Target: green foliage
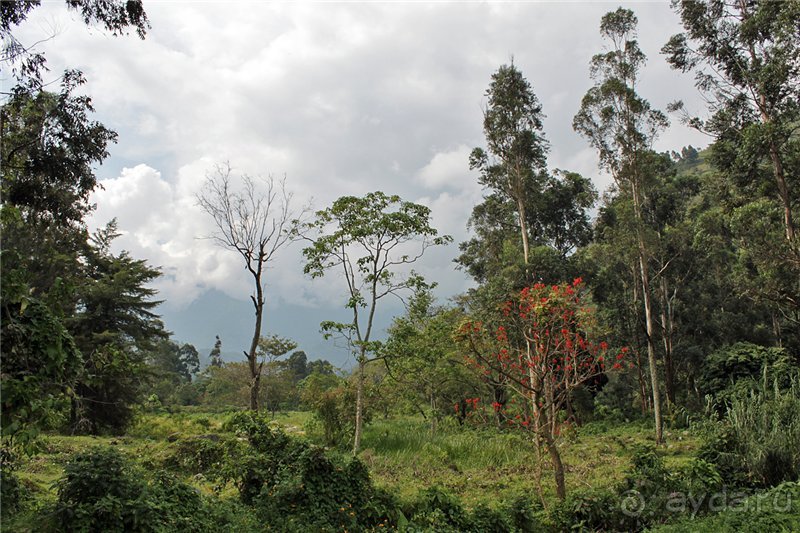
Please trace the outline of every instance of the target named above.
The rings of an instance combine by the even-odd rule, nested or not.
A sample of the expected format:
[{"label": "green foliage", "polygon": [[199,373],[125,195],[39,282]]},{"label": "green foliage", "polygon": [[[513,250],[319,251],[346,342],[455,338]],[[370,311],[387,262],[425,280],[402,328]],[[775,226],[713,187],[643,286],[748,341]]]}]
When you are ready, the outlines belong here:
[{"label": "green foliage", "polygon": [[135,353],[111,345],[104,345],[94,351],[90,359],[86,362],[79,382],[76,386],[77,398],[73,399],[72,418],[70,422],[73,431],[97,434],[105,431],[120,434],[131,424],[135,415],[137,405],[142,399],[141,377],[146,370],[146,366]]},{"label": "green foliage", "polygon": [[29,448],[41,428],[49,423],[66,404],[69,391],[80,371],[82,358],[71,336],[64,326],[62,320],[42,301],[26,293],[26,286],[11,278],[4,268],[3,274],[2,325],[2,436],[12,444]]},{"label": "green foliage", "polygon": [[650,529],[653,533],[690,533],[710,531],[745,533],[760,533],[766,531],[776,531],[787,532],[800,530],[800,482],[787,482],[764,493],[756,493],[748,498],[738,497],[724,509],[720,513],[701,518],[684,518],[673,524]]},{"label": "green foliage", "polygon": [[548,513],[553,527],[558,531],[631,531],[639,529],[636,519],[627,516],[620,511],[620,495],[609,490],[598,489],[579,491],[568,495],[566,499],[557,503]]},{"label": "green foliage", "polygon": [[797,480],[800,473],[800,388],[796,382],[784,391],[775,386],[771,389],[743,391],[733,395],[721,421],[713,420],[699,457],[717,466],[725,482],[770,487],[785,481]]},{"label": "green foliage", "polygon": [[163,462],[164,467],[176,473],[201,474],[211,473],[212,478],[225,467],[226,461],[234,460],[240,452],[237,448],[237,441],[225,436],[221,436],[214,434],[207,434],[178,439]]},{"label": "green foliage", "polygon": [[480,172],[479,182],[491,191],[473,210],[468,224],[477,235],[459,246],[461,254],[455,261],[482,285],[501,278],[506,291],[520,288],[531,281],[551,277],[557,281],[568,279],[568,255],[577,247],[587,243],[591,234],[587,212],[596,199],[596,193],[590,181],[573,172],[549,172],[547,168],[548,143],[544,136],[542,107],[530,84],[514,64],[501,66],[494,74],[486,94],[488,101],[483,124],[487,149],[475,148],[470,155],[470,167]]},{"label": "green foliage", "polygon": [[[740,342],[718,349],[707,357],[703,364],[702,372],[699,377],[698,384],[703,392],[714,396],[717,402],[724,406],[739,388],[747,389],[752,388],[753,382],[763,381],[771,384],[775,379],[781,388],[785,388],[800,376],[800,361],[788,354],[784,349],[775,347],[766,347],[744,342]],[[744,382],[740,388],[736,386],[740,379]]]},{"label": "green foliage", "polygon": [[413,505],[404,513],[410,517],[411,523],[416,524],[430,531],[465,531],[470,520],[460,501],[439,487],[432,487],[420,493]]},{"label": "green foliage", "polygon": [[229,531],[231,527],[244,526],[244,530],[256,531],[256,524],[246,516],[236,516],[246,511],[229,502],[206,499],[194,488],[167,474],[148,475],[114,448],[98,447],[75,455],[66,464],[63,477],[58,481],[58,499],[52,508],[44,511],[51,514],[46,520],[46,529],[53,531],[134,531],[138,532],[175,531],[203,532],[208,531]]},{"label": "green foliage", "polygon": [[19,510],[23,494],[19,479],[15,473],[16,465],[13,454],[7,449],[0,449],[0,519],[5,519],[10,517]]},{"label": "green foliage", "polygon": [[367,468],[356,458],[345,461],[327,455],[323,449],[290,437],[279,431],[271,429],[263,416],[250,412],[234,415],[227,424],[229,428],[247,437],[249,449],[227,466],[228,476],[236,482],[243,502],[254,507],[265,523],[292,531],[313,530],[320,531],[348,529],[357,530],[383,525],[396,524],[399,517],[395,501],[389,494],[374,489]]},{"label": "green foliage", "polygon": [[408,403],[410,411],[423,413],[430,418],[432,430],[447,416],[453,416],[453,405],[465,397],[475,397],[475,388],[481,388],[480,380],[462,364],[463,356],[452,341],[452,337],[464,316],[460,309],[433,306],[432,287],[422,287],[417,290],[409,300],[406,315],[395,318],[389,330],[389,335],[383,351],[387,354],[385,361],[388,374],[387,394],[395,394],[396,403]]}]

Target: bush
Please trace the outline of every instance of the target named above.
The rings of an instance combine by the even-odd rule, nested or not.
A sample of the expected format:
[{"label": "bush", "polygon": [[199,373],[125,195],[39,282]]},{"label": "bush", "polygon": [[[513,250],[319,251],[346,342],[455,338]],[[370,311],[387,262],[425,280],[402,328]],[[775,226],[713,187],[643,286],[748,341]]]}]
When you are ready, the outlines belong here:
[{"label": "bush", "polygon": [[425,530],[444,531],[464,531],[468,523],[467,515],[458,499],[438,487],[431,487],[421,493],[411,507],[407,511],[407,515],[411,517],[410,521],[414,526],[421,527]]},{"label": "bush", "polygon": [[756,494],[717,514],[700,519],[686,518],[671,525],[653,529],[653,533],[691,533],[699,531],[728,531],[740,533],[760,533],[766,531],[800,531],[800,483],[786,482],[764,493]]},{"label": "bush", "polygon": [[607,490],[590,490],[569,494],[565,500],[559,502],[550,509],[550,516],[553,526],[559,531],[579,530],[584,531],[626,531],[635,529],[636,520],[621,513],[620,503],[621,499],[619,495]]},{"label": "bush", "polygon": [[[731,398],[739,392],[753,388],[753,383],[764,382],[772,384],[776,379],[780,389],[787,389],[800,374],[800,362],[796,357],[792,357],[782,348],[761,346],[745,342],[740,342],[717,350],[707,357],[698,380],[698,385],[703,392],[714,397],[721,409],[725,408]],[[743,382],[744,386],[737,386],[737,382]]]},{"label": "bush", "polygon": [[18,478],[14,472],[16,468],[14,457],[7,449],[0,449],[0,518],[7,518],[14,515],[19,509],[22,498],[22,493],[20,484]]},{"label": "bush", "polygon": [[709,423],[711,429],[700,452],[699,457],[717,466],[726,483],[731,484],[770,487],[785,481],[795,481],[800,475],[800,406],[800,383],[795,382],[783,391],[776,383],[771,390],[758,391],[754,390],[734,395],[722,419],[718,421],[712,419]]},{"label": "bush", "polygon": [[152,519],[151,510],[143,497],[146,487],[141,475],[131,472],[131,465],[113,448],[97,448],[74,456],[66,465],[64,477],[58,482],[58,499],[55,510],[56,528],[71,531],[91,530],[100,531],[125,531],[141,527]]},{"label": "bush", "polygon": [[164,467],[176,473],[203,474],[211,473],[215,476],[224,469],[227,462],[237,456],[237,441],[215,435],[202,435],[178,440],[163,462]]},{"label": "bush", "polygon": [[538,519],[538,515],[542,512],[541,505],[537,502],[532,501],[528,495],[518,495],[509,502],[506,507],[505,512],[508,517],[513,528],[521,533],[533,533],[542,530],[544,527]]},{"label": "bush", "polygon": [[197,532],[214,530],[223,525],[215,523],[210,507],[196,490],[168,475],[162,474],[151,480],[113,448],[96,448],[87,452],[77,454],[66,464],[64,476],[58,481],[58,497],[48,529],[56,531],[101,531],[105,532],[152,531],[180,531]]},{"label": "bush", "polygon": [[246,437],[250,446],[228,466],[227,476],[236,482],[243,502],[256,508],[259,516],[264,523],[285,531],[358,531],[378,527],[396,526],[402,518],[395,500],[388,493],[374,489],[367,469],[359,459],[344,460],[327,454],[324,449],[286,435],[281,431],[270,429],[266,416],[256,413],[247,412],[234,415],[227,424],[229,428]]}]

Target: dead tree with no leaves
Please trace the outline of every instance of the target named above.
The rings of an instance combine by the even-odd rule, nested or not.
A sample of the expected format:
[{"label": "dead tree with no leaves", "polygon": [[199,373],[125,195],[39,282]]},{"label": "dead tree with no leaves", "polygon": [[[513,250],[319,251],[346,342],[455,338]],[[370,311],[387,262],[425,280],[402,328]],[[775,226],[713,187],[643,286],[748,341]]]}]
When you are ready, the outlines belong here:
[{"label": "dead tree with no leaves", "polygon": [[264,363],[257,360],[257,350],[260,337],[264,311],[265,269],[278,250],[291,241],[300,217],[292,209],[293,194],[286,190],[285,179],[277,181],[271,176],[265,178],[242,175],[240,188],[236,189],[231,184],[232,167],[228,164],[217,166],[213,174],[207,174],[205,185],[196,198],[198,203],[212,218],[217,228],[216,232],[208,237],[221,246],[237,251],[244,260],[246,270],[251,274],[256,291],[250,297],[255,309],[255,327],[249,350],[244,352],[248,362],[251,377],[250,388],[250,408],[257,411],[261,372]]}]

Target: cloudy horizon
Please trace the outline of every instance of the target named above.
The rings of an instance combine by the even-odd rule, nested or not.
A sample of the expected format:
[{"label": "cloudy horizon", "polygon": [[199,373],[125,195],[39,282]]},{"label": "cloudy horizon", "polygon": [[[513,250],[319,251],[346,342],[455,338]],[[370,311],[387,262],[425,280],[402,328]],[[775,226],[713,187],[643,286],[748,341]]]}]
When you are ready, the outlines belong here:
[{"label": "cloudy horizon", "polygon": [[[314,209],[323,209],[338,197],[381,190],[431,207],[433,225],[455,239],[449,247],[428,253],[416,268],[437,284],[441,301],[467,289],[471,282],[453,266],[473,206],[481,200],[482,190],[467,163],[471,148],[483,145],[482,111],[491,74],[513,59],[543,104],[545,133],[550,143],[549,167],[580,172],[603,191],[611,181],[597,169],[597,155],[570,126],[590,82],[588,65],[592,56],[604,49],[598,30],[601,16],[621,4],[604,2],[534,3],[380,3],[144,2],[152,28],[143,42],[134,36],[114,37],[87,27],[61,3],[44,3],[15,34],[26,44],[55,32],[55,37],[41,45],[54,78],[65,68],[80,68],[88,80],[83,90],[93,98],[96,119],[120,135],[97,175],[103,187],[92,195],[97,208],[87,222],[96,229],[115,217],[122,234],[115,246],[164,269],[157,283],[164,321],[177,339],[205,349],[219,333],[227,350],[241,352],[252,334],[251,284],[237,254],[201,238],[213,232],[210,220],[196,204],[195,196],[214,166],[227,160],[238,174],[284,177],[300,205],[313,199]],[[319,337],[319,320],[342,315],[345,298],[335,276],[312,281],[302,274],[299,244],[281,251],[269,272],[266,331],[295,338],[312,358],[325,357],[343,365],[347,356]],[[702,113],[703,105],[690,76],[670,70],[659,50],[672,34],[680,31],[679,21],[666,2],[621,3],[639,17],[639,42],[648,58],[639,91],[654,107],[664,110],[669,102],[683,99],[691,112]],[[678,150],[685,145],[704,146],[708,139],[674,121],[655,146],[660,150]],[[381,314],[382,327],[402,309],[394,303]]]}]

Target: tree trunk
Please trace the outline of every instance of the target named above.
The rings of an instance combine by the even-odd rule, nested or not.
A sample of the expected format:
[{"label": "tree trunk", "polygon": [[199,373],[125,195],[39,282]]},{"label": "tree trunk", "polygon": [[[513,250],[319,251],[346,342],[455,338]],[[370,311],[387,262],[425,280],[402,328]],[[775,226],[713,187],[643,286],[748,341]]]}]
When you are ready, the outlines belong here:
[{"label": "tree trunk", "polygon": [[259,407],[259,400],[258,395],[259,391],[261,367],[257,363],[257,356],[256,354],[260,337],[262,323],[264,303],[263,288],[261,281],[263,263],[259,261],[255,270],[252,267],[248,259],[248,268],[254,279],[256,290],[256,295],[250,297],[255,309],[255,319],[254,332],[249,351],[245,353],[247,359],[251,377],[250,388],[250,410],[257,411]]},{"label": "tree trunk", "polygon": [[552,436],[547,432],[545,432],[545,440],[551,460],[553,468],[557,495],[560,500],[564,500],[566,498],[565,477],[565,473],[560,454]]},{"label": "tree trunk", "polygon": [[260,274],[256,278],[257,289],[255,298],[251,297],[256,310],[255,314],[256,318],[253,338],[251,342],[250,350],[246,354],[251,375],[250,392],[250,410],[257,411],[259,407],[259,398],[258,398],[260,382],[260,365],[258,365],[256,353],[260,337],[263,314],[264,300],[260,280]]},{"label": "tree trunk", "polygon": [[526,216],[525,207],[523,199],[521,197],[517,199],[519,220],[522,239],[524,262],[526,266],[529,264],[529,247]]},{"label": "tree trunk", "polygon": [[256,412],[259,408],[259,398],[258,398],[260,387],[260,376],[256,373],[251,380],[250,393],[250,409]]},{"label": "tree trunk", "polygon": [[634,267],[632,275],[634,326],[632,330],[636,340],[636,352],[637,375],[640,390],[641,410],[643,415],[646,414],[649,408],[647,400],[648,393],[642,370],[641,347],[639,332],[639,320],[638,285],[635,272],[636,268]]},{"label": "tree trunk", "polygon": [[363,400],[365,376],[365,367],[366,363],[363,354],[358,363],[358,372],[356,396],[356,412],[354,438],[353,455],[357,455],[360,449],[363,424]]},{"label": "tree trunk", "polygon": [[637,226],[636,230],[638,246],[639,265],[645,316],[645,321],[647,338],[648,360],[650,371],[656,438],[656,443],[660,445],[663,441],[663,425],[655,348],[653,319],[649,273],[649,268],[646,251],[646,246],[642,226],[644,222],[639,195],[638,185],[634,179],[632,185],[632,193]]},{"label": "tree trunk", "polygon": [[776,180],[780,199],[783,205],[784,213],[785,234],[788,241],[793,242],[795,238],[795,230],[791,208],[791,199],[780,155],[774,141],[770,140],[770,144],[769,151],[773,166],[774,175]]},{"label": "tree trunk", "polygon": [[435,434],[437,427],[437,419],[436,404],[435,397],[433,389],[431,389],[430,396],[431,418],[430,422],[431,424],[430,428],[431,434]]},{"label": "tree trunk", "polygon": [[667,399],[670,404],[675,404],[674,365],[672,356],[673,354],[673,330],[672,309],[668,292],[668,288],[666,279],[662,274],[660,281],[661,315],[662,336],[665,352],[664,351],[665,374],[665,390]]}]

